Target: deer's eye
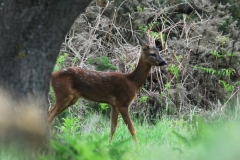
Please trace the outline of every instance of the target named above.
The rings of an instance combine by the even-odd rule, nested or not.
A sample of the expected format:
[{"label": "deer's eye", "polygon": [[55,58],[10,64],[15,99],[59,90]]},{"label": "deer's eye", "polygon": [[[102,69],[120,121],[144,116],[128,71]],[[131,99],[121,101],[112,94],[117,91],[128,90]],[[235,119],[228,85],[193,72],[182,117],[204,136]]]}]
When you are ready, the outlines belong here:
[{"label": "deer's eye", "polygon": [[156,54],[153,53],[148,55],[152,56],[150,57],[156,57]]}]

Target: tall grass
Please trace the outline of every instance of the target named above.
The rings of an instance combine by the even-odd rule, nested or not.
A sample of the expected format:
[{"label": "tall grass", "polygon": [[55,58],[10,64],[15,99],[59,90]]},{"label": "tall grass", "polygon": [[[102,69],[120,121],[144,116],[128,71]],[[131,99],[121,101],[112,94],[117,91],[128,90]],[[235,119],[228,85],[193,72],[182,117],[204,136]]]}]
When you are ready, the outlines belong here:
[{"label": "tall grass", "polygon": [[76,160],[80,159],[87,160],[154,160],[162,159],[173,160],[185,160],[189,159],[194,160],[211,160],[215,159],[220,160],[240,160],[240,137],[239,135],[240,131],[239,118],[233,119],[230,116],[224,119],[208,120],[205,118],[194,118],[190,121],[189,119],[185,120],[182,118],[178,119],[174,119],[166,117],[163,118],[153,125],[146,122],[141,123],[134,119],[137,132],[137,136],[139,140],[139,145],[135,144],[121,117],[119,117],[119,121],[116,133],[114,137],[113,142],[109,145],[110,125],[109,119],[103,117],[95,114],[92,115],[83,120],[76,118],[66,118],[52,128],[52,137],[49,143],[49,150],[39,155],[25,155],[27,154],[31,154],[31,151],[27,152],[22,152],[20,145],[10,147],[10,149],[0,144],[0,160],[16,160],[29,159],[25,157],[31,157],[31,159],[44,160]]},{"label": "tall grass", "polygon": [[[215,122],[204,121],[201,117],[193,122],[187,122],[182,119],[176,120],[165,118],[160,121],[155,125],[150,125],[146,123],[141,124],[135,123],[137,130],[137,134],[139,141],[138,145],[135,144],[121,118],[113,141],[110,145],[108,142],[110,130],[107,119],[100,119],[95,123],[90,125],[86,124],[83,126],[79,120],[66,118],[62,126],[55,128],[51,142],[51,148],[49,153],[41,157],[42,160],[53,159],[89,159],[106,160],[110,159],[117,160],[156,160],[154,159],[183,160],[189,159],[196,160],[206,160],[210,159],[227,160],[238,160],[240,157],[240,136],[239,138],[240,128],[239,121]],[[86,127],[90,127],[87,130]]]}]

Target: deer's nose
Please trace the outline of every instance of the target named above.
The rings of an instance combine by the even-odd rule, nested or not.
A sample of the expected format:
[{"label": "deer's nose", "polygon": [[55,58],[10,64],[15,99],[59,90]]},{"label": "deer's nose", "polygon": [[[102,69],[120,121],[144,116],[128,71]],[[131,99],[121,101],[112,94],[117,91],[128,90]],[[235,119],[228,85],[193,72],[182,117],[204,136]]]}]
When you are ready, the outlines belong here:
[{"label": "deer's nose", "polygon": [[167,65],[167,62],[163,60],[163,61],[159,63],[159,66],[163,66]]}]

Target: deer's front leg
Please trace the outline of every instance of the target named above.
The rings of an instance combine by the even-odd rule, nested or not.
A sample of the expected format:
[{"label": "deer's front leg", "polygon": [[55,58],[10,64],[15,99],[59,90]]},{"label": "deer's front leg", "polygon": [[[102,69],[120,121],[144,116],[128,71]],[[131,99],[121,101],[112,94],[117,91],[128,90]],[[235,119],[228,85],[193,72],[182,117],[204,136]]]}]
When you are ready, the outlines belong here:
[{"label": "deer's front leg", "polygon": [[122,116],[124,121],[128,128],[131,134],[132,135],[135,142],[138,143],[138,141],[136,135],[136,131],[132,121],[130,117],[130,115],[128,111],[128,107],[122,107],[118,108],[118,110]]},{"label": "deer's front leg", "polygon": [[111,133],[110,142],[109,140],[110,144],[112,140],[115,132],[116,130],[118,119],[119,112],[118,111],[116,107],[114,106],[112,106],[111,109]]}]

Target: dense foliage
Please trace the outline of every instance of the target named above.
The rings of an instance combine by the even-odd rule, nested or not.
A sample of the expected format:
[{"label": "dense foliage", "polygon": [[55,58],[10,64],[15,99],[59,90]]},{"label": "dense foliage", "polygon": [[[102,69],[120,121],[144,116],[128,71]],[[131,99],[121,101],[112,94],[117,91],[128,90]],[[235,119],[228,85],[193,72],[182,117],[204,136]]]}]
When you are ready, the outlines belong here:
[{"label": "dense foliage", "polygon": [[[146,118],[153,122],[163,115],[167,114],[178,117],[187,116],[197,113],[204,113],[207,111],[212,111],[216,114],[222,114],[226,107],[234,105],[238,96],[239,80],[240,42],[239,21],[240,15],[239,11],[233,12],[233,8],[239,8],[239,2],[231,1],[218,3],[214,1],[173,1],[110,1],[98,0],[90,6],[89,6],[84,14],[80,15],[72,27],[65,40],[62,46],[60,57],[62,67],[73,66],[78,66],[89,69],[102,70],[108,71],[117,69],[118,72],[130,72],[136,67],[140,50],[136,36],[147,32],[155,39],[154,43],[158,46],[161,51],[163,58],[167,59],[169,66],[161,68],[157,67],[153,69],[146,82],[142,88],[136,100],[132,105],[132,109],[136,116]],[[78,104],[73,112],[80,111],[78,114],[82,115],[82,110],[76,109],[80,107]],[[88,102],[83,101],[82,105],[89,106]],[[232,107],[233,113],[236,107]]]}]

